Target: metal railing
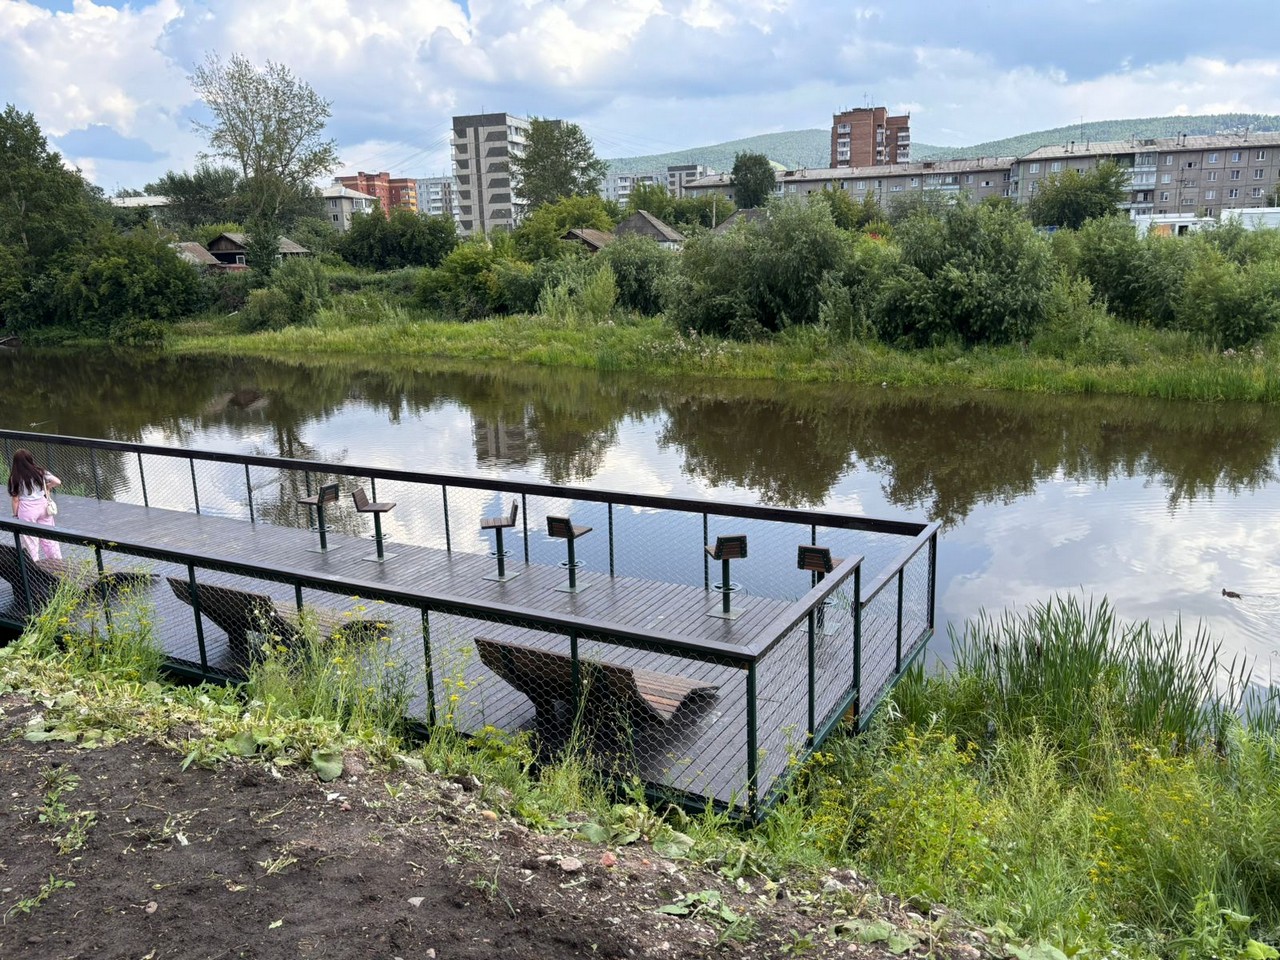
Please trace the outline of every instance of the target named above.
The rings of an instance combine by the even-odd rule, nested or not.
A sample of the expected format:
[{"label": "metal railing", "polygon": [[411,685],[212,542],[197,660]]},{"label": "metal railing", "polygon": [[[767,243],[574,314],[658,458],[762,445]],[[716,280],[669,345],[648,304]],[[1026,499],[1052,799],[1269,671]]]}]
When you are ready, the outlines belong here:
[{"label": "metal railing", "polygon": [[[216,502],[218,514],[260,526],[270,497],[261,470],[287,491],[310,493],[319,478],[354,477],[385,487],[434,489],[435,526],[401,529],[448,555],[463,549],[458,504],[519,496],[525,564],[555,562],[551,544],[534,540],[528,507],[570,502],[598,512],[608,533],[589,560],[603,576],[646,575],[655,550],[665,578],[711,590],[705,552],[702,568],[669,560],[671,530],[709,542],[726,523],[752,523],[768,558],[794,552],[797,541],[835,543],[845,557],[816,585],[798,570],[770,569],[753,592],[777,594],[777,611],[745,642],[738,644],[414,587],[394,586],[356,570],[337,575],[197,549],[162,548],[137,537],[104,536],[101,530],[44,527],[0,517],[0,605],[7,581],[12,598],[0,618],[14,625],[37,613],[46,598],[39,583],[46,564],[32,560],[22,545],[23,534],[51,539],[82,560],[104,609],[121,602],[112,589],[114,571],[151,564],[144,601],[155,606],[158,635],[172,670],[198,679],[235,680],[248,665],[231,657],[230,612],[210,606],[243,595],[322,618],[347,617],[348,625],[370,621],[360,608],[377,604],[389,660],[410,679],[409,715],[426,727],[447,722],[469,733],[484,726],[545,731],[549,720],[600,705],[603,686],[651,674],[691,692],[665,723],[629,715],[617,772],[640,776],[652,790],[688,803],[711,803],[756,817],[774,801],[795,761],[807,758],[848,715],[863,723],[933,633],[938,525],[867,519],[828,511],[802,511],[330,463],[0,431],[6,457],[16,445],[31,445],[60,476],[87,495],[173,509],[175,472],[157,468],[150,458],[184,467],[177,475],[191,485],[185,512],[206,514]],[[494,665],[476,654],[480,632],[496,635],[530,654],[548,687],[516,693]],[[233,504],[226,495],[227,470],[244,476],[243,498]],[[571,678],[571,688],[552,687],[562,663]],[[469,536],[465,546],[474,554],[487,544]],[[221,464],[222,474],[210,479],[206,464]],[[137,472],[126,476],[120,466],[131,461]],[[864,593],[864,569],[875,574]],[[864,556],[879,555],[870,569]]]}]

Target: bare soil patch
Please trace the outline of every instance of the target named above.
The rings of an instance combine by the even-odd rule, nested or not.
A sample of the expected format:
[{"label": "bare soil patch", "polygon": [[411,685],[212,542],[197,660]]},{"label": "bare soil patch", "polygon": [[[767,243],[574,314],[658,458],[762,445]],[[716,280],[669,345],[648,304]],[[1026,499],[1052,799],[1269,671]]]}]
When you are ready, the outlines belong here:
[{"label": "bare soil patch", "polygon": [[[827,880],[828,892],[743,891],[710,870],[656,857],[647,846],[611,850],[562,835],[541,836],[480,807],[475,782],[458,782],[411,771],[379,772],[349,755],[344,776],[326,785],[301,772],[281,774],[262,762],[232,761],[210,769],[182,768],[180,753],[137,740],[91,750],[70,743],[25,741],[23,728],[40,707],[14,694],[0,699],[0,958],[25,958],[374,958],[743,957],[889,956],[883,944],[861,944],[835,930],[869,903],[900,927],[914,921],[848,876]],[[658,908],[710,890],[747,923],[727,937],[728,925],[700,900],[689,917],[658,913]],[[942,944],[921,940],[907,953],[977,957],[970,936]]]}]

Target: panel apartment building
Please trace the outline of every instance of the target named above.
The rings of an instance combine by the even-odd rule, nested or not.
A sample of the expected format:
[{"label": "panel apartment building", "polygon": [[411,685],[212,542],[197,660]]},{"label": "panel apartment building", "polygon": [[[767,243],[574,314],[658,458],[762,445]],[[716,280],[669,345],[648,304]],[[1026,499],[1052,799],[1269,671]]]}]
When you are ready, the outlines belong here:
[{"label": "panel apartment building", "polygon": [[830,166],[835,168],[902,164],[910,162],[910,136],[909,115],[889,116],[885,107],[867,107],[846,110],[832,116]]},{"label": "panel apartment building", "polygon": [[513,188],[510,158],[524,156],[531,125],[527,119],[502,113],[453,116],[453,135],[451,141],[453,173],[456,189],[458,232],[463,236],[513,230],[523,219],[525,205]]},{"label": "panel apartment building", "polygon": [[1127,170],[1129,194],[1122,206],[1134,215],[1202,214],[1214,218],[1224,211],[1268,206],[1280,187],[1280,132],[1136,139],[1042,147],[1017,160],[1014,175],[1021,185],[1020,199],[1027,203],[1047,177],[1070,170],[1088,171],[1109,158]]},{"label": "panel apartment building", "polygon": [[336,177],[334,181],[350,190],[376,198],[386,214],[397,209],[405,209],[416,213],[418,209],[416,180],[409,178],[392,178],[388,172],[368,173],[361,171],[353,176]]}]

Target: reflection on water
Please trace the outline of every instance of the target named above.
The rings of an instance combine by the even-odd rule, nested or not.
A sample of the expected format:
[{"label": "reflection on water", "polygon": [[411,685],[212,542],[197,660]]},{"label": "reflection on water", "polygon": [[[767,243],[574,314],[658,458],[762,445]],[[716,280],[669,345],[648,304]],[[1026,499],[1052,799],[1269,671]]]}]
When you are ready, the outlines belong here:
[{"label": "reflection on water", "polygon": [[[22,352],[0,354],[4,427],[448,472],[477,473],[658,493],[853,510],[883,516],[939,519],[945,528],[939,573],[939,617],[956,623],[980,609],[1026,604],[1059,589],[1109,595],[1123,615],[1205,620],[1229,648],[1260,655],[1259,674],[1280,673],[1275,635],[1280,610],[1277,460],[1280,420],[1268,407],[964,392],[934,393],[821,385],[671,381],[561,370],[419,369],[392,361],[273,362],[160,356]],[[123,466],[103,463],[98,483],[125,483]],[[1224,585],[1245,595],[1237,602],[1221,597]]]}]

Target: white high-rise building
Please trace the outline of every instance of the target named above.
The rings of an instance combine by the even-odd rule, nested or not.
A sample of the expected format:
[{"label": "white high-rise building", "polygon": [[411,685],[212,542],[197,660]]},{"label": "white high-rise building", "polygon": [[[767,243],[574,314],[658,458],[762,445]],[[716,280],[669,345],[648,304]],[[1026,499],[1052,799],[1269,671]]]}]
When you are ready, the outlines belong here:
[{"label": "white high-rise building", "polygon": [[513,188],[510,157],[523,157],[528,141],[530,122],[526,119],[502,113],[454,116],[451,143],[458,229],[462,236],[512,230],[522,221],[526,205]]},{"label": "white high-rise building", "polygon": [[460,217],[457,194],[457,186],[452,175],[417,179],[417,193],[419,212],[432,216],[451,216],[456,222]]}]

